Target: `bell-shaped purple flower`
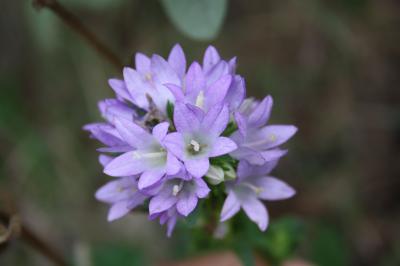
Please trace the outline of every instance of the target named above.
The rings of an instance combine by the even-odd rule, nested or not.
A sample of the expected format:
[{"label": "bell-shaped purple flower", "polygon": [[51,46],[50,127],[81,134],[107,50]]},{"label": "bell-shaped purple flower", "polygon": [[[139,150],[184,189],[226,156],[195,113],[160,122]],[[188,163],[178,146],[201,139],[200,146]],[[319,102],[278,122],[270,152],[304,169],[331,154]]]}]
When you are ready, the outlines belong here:
[{"label": "bell-shaped purple flower", "polygon": [[224,155],[236,149],[237,145],[229,138],[220,136],[226,127],[229,119],[229,113],[228,108],[224,105],[217,105],[213,107],[206,113],[195,106],[187,105],[177,102],[174,111],[174,121],[177,131],[167,135],[165,139],[165,144],[168,150],[184,162],[185,167],[189,173],[195,177],[199,178],[205,175],[209,168],[209,158]]},{"label": "bell-shaped purple flower", "polygon": [[140,190],[155,184],[163,178],[167,174],[175,174],[181,169],[181,164],[173,154],[166,151],[163,141],[168,131],[169,124],[166,122],[161,123],[154,127],[151,134],[136,124],[127,120],[121,119],[116,119],[115,122],[116,129],[121,137],[132,147],[132,150],[125,153],[117,157],[107,164],[104,170],[105,173],[111,176],[127,176],[140,174],[138,186]]},{"label": "bell-shaped purple flower", "polygon": [[142,204],[149,197],[140,191],[137,186],[137,182],[135,177],[131,176],[132,177],[123,177],[109,182],[100,188],[96,193],[96,199],[103,202],[107,203],[111,205],[108,215],[108,221],[112,221],[120,218],[128,213],[137,206]]},{"label": "bell-shaped purple flower", "polygon": [[268,212],[264,205],[260,200],[281,200],[289,198],[295,194],[295,190],[284,182],[274,177],[268,176],[268,175],[276,165],[278,161],[273,161],[260,166],[254,166],[243,160],[239,162],[237,173],[238,179],[227,184],[227,189],[228,195],[225,201],[222,209],[220,218],[221,222],[228,220],[238,212],[242,208],[250,219],[257,224],[261,231],[266,230],[269,220]]},{"label": "bell-shaped purple flower", "polygon": [[246,160],[252,164],[260,165],[279,158],[288,152],[277,147],[284,143],[296,133],[297,129],[294,125],[266,125],[269,119],[273,103],[272,97],[267,96],[258,104],[251,99],[245,100],[237,113],[235,113],[235,117],[239,130],[235,132],[230,136],[238,145],[238,149],[229,154],[236,159],[241,160]]}]

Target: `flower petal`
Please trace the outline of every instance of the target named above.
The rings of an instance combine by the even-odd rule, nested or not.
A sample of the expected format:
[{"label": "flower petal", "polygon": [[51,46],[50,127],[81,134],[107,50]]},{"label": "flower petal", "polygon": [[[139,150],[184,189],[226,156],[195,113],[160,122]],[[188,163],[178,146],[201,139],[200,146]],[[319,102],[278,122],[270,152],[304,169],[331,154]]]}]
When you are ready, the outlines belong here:
[{"label": "flower petal", "polygon": [[146,164],[145,159],[139,158],[138,159],[135,155],[134,157],[136,151],[132,151],[123,154],[117,157],[107,164],[107,165],[104,170],[104,173],[111,176],[126,176],[135,175],[140,173],[147,169],[148,165]]},{"label": "flower petal", "polygon": [[296,133],[297,129],[295,126],[289,125],[269,125],[271,126],[266,126],[261,129],[260,131],[255,134],[256,142],[262,143],[263,144],[259,145],[259,149],[268,149],[276,147],[282,144],[292,137],[292,136]]},{"label": "flower petal", "polygon": [[162,193],[152,198],[149,203],[149,214],[152,215],[156,213],[159,213],[169,209],[177,202],[178,198],[174,196],[172,196],[172,190],[171,192],[168,196],[166,193]]},{"label": "flower petal", "polygon": [[245,97],[246,93],[245,83],[243,78],[236,74],[232,80],[231,84],[225,97],[225,101],[228,105],[230,110],[232,111],[237,110],[243,101]]},{"label": "flower petal", "polygon": [[157,169],[153,170],[148,170],[143,172],[139,179],[138,186],[139,189],[141,190],[149,187],[157,183],[165,174],[165,170],[163,169]]},{"label": "flower petal", "polygon": [[200,65],[196,62],[195,62],[190,65],[186,77],[186,94],[190,99],[194,103],[195,102],[197,97],[201,90],[205,89],[205,78],[202,70]]},{"label": "flower petal", "polygon": [[225,154],[229,153],[237,149],[237,147],[236,143],[229,138],[225,137],[218,137],[214,143],[211,151],[209,155],[211,157],[216,157]]},{"label": "flower petal", "polygon": [[161,84],[166,84],[170,83],[173,84],[180,85],[180,79],[179,79],[177,74],[170,65],[165,59],[158,55],[153,55],[151,59],[151,69],[153,70],[154,78],[155,79]]},{"label": "flower petal", "polygon": [[255,197],[251,196],[247,196],[244,200],[242,198],[241,201],[241,205],[243,208],[246,214],[250,219],[251,220],[257,224],[260,229],[260,230],[265,231],[268,225],[269,221],[269,216],[267,210],[262,202],[260,201]]},{"label": "flower petal", "polygon": [[175,98],[176,101],[184,101],[184,95],[181,87],[177,85],[173,84],[164,84],[164,86],[166,86],[168,88]]},{"label": "flower petal", "polygon": [[177,210],[181,215],[186,216],[187,216],[193,211],[197,204],[198,200],[198,199],[194,193],[187,191],[182,191],[184,192],[180,193],[178,201],[176,206]]},{"label": "flower petal", "polygon": [[261,193],[258,194],[259,197],[265,200],[280,200],[287,199],[295,195],[295,190],[290,186],[281,180],[278,179],[273,177],[260,177],[252,180],[251,182],[255,184],[257,187],[261,187],[262,189]]},{"label": "flower petal", "polygon": [[152,133],[152,135],[161,143],[167,134],[169,126],[169,123],[167,122],[163,122],[158,124],[153,128]]},{"label": "flower petal", "polygon": [[204,130],[208,135],[216,137],[220,135],[225,129],[229,121],[229,111],[226,105],[216,105],[210,109],[204,118],[201,125],[202,126],[202,130]]},{"label": "flower petal", "polygon": [[262,157],[264,158],[265,162],[268,162],[276,160],[287,154],[288,150],[278,149],[271,149],[273,150],[269,150],[262,152],[261,153]]},{"label": "flower petal", "polygon": [[220,221],[223,222],[229,219],[237,213],[240,209],[240,204],[234,192],[232,191],[231,190],[228,194],[227,198],[225,200],[221,213],[220,217]]},{"label": "flower petal", "polygon": [[209,71],[214,65],[220,61],[220,56],[215,47],[210,45],[206,50],[203,59],[203,68],[205,72]]},{"label": "flower petal", "polygon": [[207,172],[210,164],[209,163],[209,159],[207,158],[202,158],[200,159],[196,159],[186,160],[184,163],[185,166],[188,172],[192,175],[197,178],[199,178],[205,175]]},{"label": "flower petal", "polygon": [[168,175],[173,175],[178,173],[181,169],[182,165],[181,163],[173,154],[169,152],[167,155],[167,160],[166,171]]},{"label": "flower petal", "polygon": [[150,72],[150,69],[151,61],[149,57],[141,53],[136,53],[135,58],[135,64],[136,70],[140,72],[141,73],[145,74],[146,72]]},{"label": "flower petal", "polygon": [[195,113],[184,104],[182,103],[177,102],[175,105],[174,110],[174,123],[176,128],[178,132],[192,132],[196,130],[199,126],[200,122],[198,118]]},{"label": "flower petal", "polygon": [[183,78],[184,75],[186,70],[186,60],[184,52],[182,48],[179,44],[175,44],[170,53],[168,58],[168,62],[172,68],[173,68],[180,78]]},{"label": "flower petal", "polygon": [[139,126],[134,123],[129,121],[130,120],[116,118],[115,121],[115,126],[118,132],[121,136],[127,143],[133,147],[138,148],[144,148],[149,146],[154,143],[154,139],[152,135]]},{"label": "flower petal", "polygon": [[169,152],[170,152],[182,160],[185,157],[184,152],[185,147],[183,135],[181,133],[177,132],[174,132],[169,134],[164,138],[164,142],[163,142]]},{"label": "flower petal", "polygon": [[196,178],[192,181],[195,182],[196,188],[196,192],[195,192],[198,198],[205,198],[208,194],[210,191],[209,187],[208,187],[206,182],[202,179],[200,178]]},{"label": "flower petal", "polygon": [[208,109],[214,106],[214,105],[222,103],[227,93],[229,88],[232,81],[232,79],[231,75],[224,75],[216,81],[209,86],[205,92],[206,105],[206,109]]},{"label": "flower petal", "polygon": [[251,127],[256,127],[256,128],[264,126],[267,122],[270,116],[273,104],[273,100],[271,96],[266,96],[263,100],[249,116],[248,122]]},{"label": "flower petal", "polygon": [[112,160],[113,160],[113,157],[107,155],[101,154],[100,154],[98,159],[101,165],[104,167]]},{"label": "flower petal", "polygon": [[127,201],[120,201],[120,202],[113,204],[109,210],[108,214],[108,218],[107,218],[109,222],[113,221],[122,217],[129,213],[131,209],[129,209],[127,205]]},{"label": "flower petal", "polygon": [[117,95],[129,101],[131,100],[131,97],[127,89],[124,81],[123,80],[115,79],[109,79],[108,82],[109,85],[114,91]]}]

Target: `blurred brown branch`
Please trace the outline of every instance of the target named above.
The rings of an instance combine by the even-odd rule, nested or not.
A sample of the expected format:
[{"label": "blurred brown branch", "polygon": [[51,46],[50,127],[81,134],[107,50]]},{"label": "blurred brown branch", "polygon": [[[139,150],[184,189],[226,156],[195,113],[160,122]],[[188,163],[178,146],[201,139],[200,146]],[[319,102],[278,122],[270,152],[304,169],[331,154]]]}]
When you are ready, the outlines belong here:
[{"label": "blurred brown branch", "polygon": [[76,32],[92,46],[97,52],[118,69],[122,69],[123,65],[120,59],[105,45],[86,27],[83,24],[78,17],[69,11],[63,6],[55,0],[33,0],[33,4],[37,9],[43,8],[47,8],[52,11],[66,24],[72,29]]},{"label": "blurred brown branch", "polygon": [[18,215],[10,215],[4,212],[0,212],[0,247],[3,245],[4,248],[13,238],[20,238],[31,247],[38,252],[54,263],[54,265],[61,266],[66,266],[67,264],[64,258],[55,250],[54,250],[50,244],[46,242],[29,228],[27,226],[23,225]]}]

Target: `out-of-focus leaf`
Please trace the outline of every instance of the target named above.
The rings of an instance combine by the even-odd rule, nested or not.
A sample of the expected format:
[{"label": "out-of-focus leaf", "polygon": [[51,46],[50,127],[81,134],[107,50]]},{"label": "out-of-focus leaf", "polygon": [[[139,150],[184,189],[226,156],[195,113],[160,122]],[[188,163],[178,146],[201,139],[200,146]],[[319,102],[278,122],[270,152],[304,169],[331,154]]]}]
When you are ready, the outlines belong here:
[{"label": "out-of-focus leaf", "polygon": [[316,265],[323,266],[335,266],[340,265],[344,266],[349,265],[349,254],[348,252],[349,248],[346,243],[341,234],[336,228],[324,225],[318,226],[317,234],[316,238],[312,242],[312,257],[313,261]]},{"label": "out-of-focus leaf", "polygon": [[141,266],[148,265],[144,259],[144,255],[142,251],[134,248],[132,246],[119,244],[110,244],[106,245],[101,245],[93,248],[92,255],[92,264],[96,266],[124,265],[131,266]]},{"label": "out-of-focus leaf", "polygon": [[301,238],[303,234],[303,229],[299,220],[295,218],[286,217],[272,222],[268,230],[265,234],[260,234],[257,243],[257,247],[268,254],[273,259],[280,262],[287,258],[291,256],[294,249]]},{"label": "out-of-focus leaf", "polygon": [[184,34],[191,38],[199,40],[209,40],[214,38],[219,31],[225,17],[227,6],[227,0],[161,0],[165,10],[169,18],[175,26]]},{"label": "out-of-focus leaf", "polygon": [[235,247],[235,251],[237,256],[238,256],[241,261],[243,266],[254,266],[255,264],[255,258],[253,252],[252,247],[245,242],[238,242]]}]

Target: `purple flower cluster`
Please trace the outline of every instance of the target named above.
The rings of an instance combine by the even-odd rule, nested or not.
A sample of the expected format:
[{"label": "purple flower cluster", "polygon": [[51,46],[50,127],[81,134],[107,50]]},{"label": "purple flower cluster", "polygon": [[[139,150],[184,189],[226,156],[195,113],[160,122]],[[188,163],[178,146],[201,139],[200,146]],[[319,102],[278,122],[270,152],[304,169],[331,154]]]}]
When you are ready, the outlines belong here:
[{"label": "purple flower cluster", "polygon": [[236,74],[236,58],[226,61],[222,59],[214,47],[207,47],[202,64],[194,61],[188,68],[183,50],[179,45],[175,45],[166,60],[158,55],[147,56],[138,52],[135,57],[135,69],[126,66],[123,71],[123,79],[110,79],[109,84],[116,94],[115,98],[99,102],[99,109],[106,122],[89,124],[84,127],[92,136],[104,145],[97,150],[101,153],[99,159],[104,168],[104,173],[115,178],[97,191],[96,198],[111,205],[108,215],[109,221],[121,218],[139,205],[148,205],[149,219],[159,219],[161,224],[167,224],[169,237],[178,219],[188,216],[197,206],[199,199],[205,199],[213,187],[223,184],[227,195],[220,216],[221,222],[229,219],[242,208],[249,218],[257,224],[261,230],[266,230],[268,223],[268,212],[261,200],[279,200],[291,197],[295,194],[294,189],[276,178],[268,175],[287,151],[279,147],[294,135],[297,129],[291,125],[268,125],[273,102],[269,95],[260,101],[245,97],[246,90],[244,80],[241,76]]}]

